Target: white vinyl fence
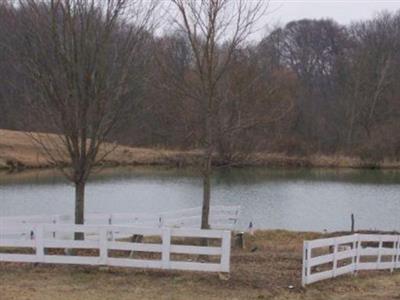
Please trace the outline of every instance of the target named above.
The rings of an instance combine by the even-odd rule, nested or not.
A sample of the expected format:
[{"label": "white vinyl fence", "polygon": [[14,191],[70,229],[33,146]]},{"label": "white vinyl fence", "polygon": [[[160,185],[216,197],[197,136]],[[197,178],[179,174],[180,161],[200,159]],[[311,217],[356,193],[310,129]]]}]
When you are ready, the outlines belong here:
[{"label": "white vinyl fence", "polygon": [[[28,262],[66,264],[101,265],[127,267],[150,268],[217,272],[229,272],[230,264],[230,243],[231,235],[229,231],[215,230],[156,228],[137,228],[130,226],[112,226],[41,224],[36,225],[20,224],[0,228],[0,261],[17,262]],[[150,242],[143,242],[119,240],[112,237],[118,234],[131,236],[138,235],[151,237]],[[210,246],[194,246],[192,242],[185,242],[188,238],[199,238],[216,239],[216,245]],[[85,240],[61,239],[57,237],[64,233],[72,237],[75,232],[81,232],[85,234]],[[199,262],[194,259],[188,259],[189,255],[203,255],[211,257],[205,262]],[[18,236],[30,231],[30,239],[8,237],[12,236]],[[78,249],[76,255],[67,255],[66,249]],[[81,248],[89,251],[83,255],[78,252]],[[125,254],[115,255],[115,251]]]},{"label": "white vinyl fence", "polygon": [[[185,209],[157,214],[135,213],[113,213],[109,214],[93,213],[85,215],[85,225],[127,225],[131,226],[163,228],[163,227],[180,228],[200,228],[201,220],[201,207]],[[240,212],[240,206],[211,206],[209,221],[212,229],[223,229],[232,230],[237,223]],[[0,217],[0,226],[6,226],[12,224],[73,224],[74,219],[72,215],[36,215],[32,216]]]},{"label": "white vinyl fence", "polygon": [[386,269],[391,271],[400,268],[400,235],[364,234],[354,234],[352,235],[314,240],[304,242],[302,281],[303,286],[322,280],[339,276],[345,274],[354,273],[360,270],[384,270]]}]

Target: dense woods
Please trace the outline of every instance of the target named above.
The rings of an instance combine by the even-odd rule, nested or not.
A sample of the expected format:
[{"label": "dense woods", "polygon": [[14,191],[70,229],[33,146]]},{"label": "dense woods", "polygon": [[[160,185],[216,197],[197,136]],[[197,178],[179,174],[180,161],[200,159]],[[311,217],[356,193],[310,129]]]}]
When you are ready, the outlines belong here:
[{"label": "dense woods", "polygon": [[[344,26],[328,19],[294,21],[269,31],[260,41],[241,44],[232,54],[232,60],[215,90],[215,99],[218,104],[212,126],[213,149],[224,161],[231,162],[253,151],[277,152],[291,155],[328,154],[341,153],[379,161],[385,157],[398,159],[400,151],[400,12],[395,14],[381,13],[373,19]],[[129,103],[120,117],[123,121],[119,127],[114,129],[107,139],[129,145],[183,149],[203,148],[202,140],[205,134],[203,106],[192,93],[188,94],[185,86],[193,85],[196,80],[195,54],[188,38],[180,28],[171,26],[172,30],[162,35],[154,35],[148,31],[148,38],[137,39],[142,45],[135,71],[139,76],[129,76],[129,84],[135,94],[128,95],[122,100]],[[12,38],[16,36],[28,36],[27,27],[13,25],[7,5],[2,4],[0,10],[0,128],[24,130],[45,130],[57,132],[56,128],[30,117],[36,105],[28,95],[35,94],[35,85],[16,67],[15,56],[10,49],[24,49],[27,40]],[[222,56],[229,52],[229,43],[216,44],[216,51]],[[123,40],[122,36],[129,34],[121,27],[115,28],[116,39]],[[31,18],[29,11],[20,11],[20,18]],[[12,27],[14,35],[9,34]]]}]

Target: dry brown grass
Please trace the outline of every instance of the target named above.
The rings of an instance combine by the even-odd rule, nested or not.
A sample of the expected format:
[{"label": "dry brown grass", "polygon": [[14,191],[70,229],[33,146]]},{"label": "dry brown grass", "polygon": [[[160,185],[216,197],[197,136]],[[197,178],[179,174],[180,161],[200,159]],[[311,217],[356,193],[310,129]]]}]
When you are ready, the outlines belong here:
[{"label": "dry brown grass", "polygon": [[[0,129],[0,168],[11,168],[19,166],[25,168],[45,168],[51,166],[43,152],[40,146],[34,143],[31,137],[27,134],[23,132]],[[161,149],[138,148],[134,148],[120,145],[106,157],[104,164],[109,165],[187,165],[192,163],[199,155],[199,151],[177,151]],[[35,134],[43,139],[56,137],[55,135],[41,134]],[[112,144],[104,144],[103,151],[114,148]]]},{"label": "dry brown grass", "polygon": [[[238,162],[233,162],[234,165],[265,166],[278,167],[319,167],[342,168],[367,168],[371,167],[390,168],[400,168],[400,161],[395,161],[385,160],[379,163],[373,163],[356,158],[339,155],[325,156],[327,155],[313,155],[305,157],[288,156],[283,154],[269,153],[257,153],[250,155],[238,155]],[[104,160],[104,164],[108,166],[125,165],[157,165],[186,166],[195,164],[200,158],[201,152],[197,150],[188,151],[168,150],[164,149],[136,148],[120,145]],[[40,148],[32,142],[32,140],[26,133],[22,132],[0,129],[0,168],[45,168],[51,166]],[[105,144],[102,150],[108,150],[114,146],[110,144]],[[216,160],[217,165],[225,162]],[[38,136],[46,137],[48,135],[40,134]]]},{"label": "dry brown grass", "polygon": [[39,167],[44,165],[47,163],[37,147],[33,145],[29,137],[23,133],[15,131],[7,130],[0,130],[0,168],[2,167],[6,168],[10,163],[17,162],[26,166]]},{"label": "dry brown grass", "polygon": [[304,157],[292,156],[287,156],[283,154],[265,153],[260,153],[249,159],[249,163],[255,165],[286,167],[301,167],[324,168],[371,168],[394,169],[400,168],[400,161],[397,161],[386,159],[380,162],[373,162],[355,157],[351,157],[339,154],[329,155],[315,154]]},{"label": "dry brown grass", "polygon": [[[232,253],[230,280],[221,280],[217,274],[184,272],[154,271],[124,268],[103,269],[96,267],[89,267],[42,265],[34,266],[30,264],[0,263],[0,300],[19,299],[62,299],[83,299],[87,300],[98,299],[278,299],[309,299],[313,300],[322,299],[400,299],[400,273],[378,272],[361,273],[357,277],[347,276],[314,284],[305,289],[300,288],[302,240],[316,238],[322,234],[314,233],[299,233],[283,231],[259,231],[253,236],[246,235],[246,250],[234,249]],[[289,289],[288,285],[293,285],[294,289]],[[257,251],[250,251],[257,246]]]}]

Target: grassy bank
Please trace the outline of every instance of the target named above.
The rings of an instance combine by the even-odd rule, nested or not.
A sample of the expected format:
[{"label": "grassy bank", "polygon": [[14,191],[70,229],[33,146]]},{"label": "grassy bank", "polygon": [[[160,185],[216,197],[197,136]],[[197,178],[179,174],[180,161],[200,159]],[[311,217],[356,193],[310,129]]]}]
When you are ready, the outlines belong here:
[{"label": "grassy bank", "polygon": [[300,287],[302,252],[302,243],[304,239],[312,239],[322,236],[318,233],[301,233],[282,231],[259,231],[253,236],[245,235],[246,249],[232,249],[230,279],[219,277],[218,274],[129,269],[117,268],[103,269],[96,267],[89,267],[21,264],[13,263],[0,263],[0,300],[21,299],[43,300],[50,299],[83,299],[87,300],[98,299],[277,299],[308,299],[312,300],[323,299],[400,299],[400,272],[369,272],[361,273],[357,276],[345,276],[311,285],[305,289]]},{"label": "grassy bank", "polygon": [[[281,154],[271,153],[257,153],[242,156],[232,165],[241,166],[295,167],[336,168],[400,168],[400,161],[393,161],[385,160],[379,163],[338,155],[331,156],[319,155],[315,155],[304,157],[289,156]],[[199,160],[201,154],[199,150],[183,151],[162,149],[136,148],[123,146],[119,146],[105,159],[104,164],[108,166],[151,165],[186,166],[190,166],[196,164]],[[6,130],[0,130],[0,169],[5,169],[20,170],[30,168],[47,168],[51,167],[45,156],[39,147],[33,143],[31,138],[25,133],[16,131]],[[221,165],[226,163],[217,159],[216,158],[215,163]],[[112,145],[106,144],[104,149],[109,149]],[[48,135],[37,135],[44,138]]]},{"label": "grassy bank", "polygon": [[[48,168],[52,166],[48,161],[38,145],[33,142],[30,136],[23,132],[7,130],[0,130],[0,168],[7,169],[19,169]],[[117,165],[163,165],[190,164],[198,157],[199,153],[195,151],[178,151],[159,149],[135,148],[124,146],[118,146],[113,152],[109,154],[103,164],[112,166]],[[104,148],[107,150],[115,145],[106,144]],[[48,135],[39,135],[42,139],[46,139]],[[56,135],[49,135],[51,139]]]}]

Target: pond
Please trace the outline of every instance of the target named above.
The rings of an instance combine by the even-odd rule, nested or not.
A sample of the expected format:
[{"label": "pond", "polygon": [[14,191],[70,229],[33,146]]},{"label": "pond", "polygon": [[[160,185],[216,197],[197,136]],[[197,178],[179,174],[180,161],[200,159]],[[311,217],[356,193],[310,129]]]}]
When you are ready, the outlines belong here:
[{"label": "pond", "polygon": [[[303,231],[333,231],[350,229],[350,214],[355,214],[356,229],[400,230],[400,171],[363,170],[341,169],[272,169],[258,168],[217,169],[213,175],[212,204],[219,205],[241,205],[241,214],[237,229],[246,229],[250,221],[259,229],[283,229]],[[161,212],[200,206],[202,199],[202,182],[200,177],[194,170],[152,167],[123,168],[107,169],[95,174],[87,185],[86,196],[86,211],[91,213],[110,212]],[[39,214],[72,214],[74,206],[74,187],[55,171],[26,171],[16,174],[0,173],[0,216],[32,215]]]}]

